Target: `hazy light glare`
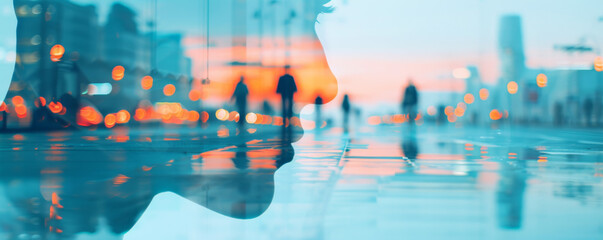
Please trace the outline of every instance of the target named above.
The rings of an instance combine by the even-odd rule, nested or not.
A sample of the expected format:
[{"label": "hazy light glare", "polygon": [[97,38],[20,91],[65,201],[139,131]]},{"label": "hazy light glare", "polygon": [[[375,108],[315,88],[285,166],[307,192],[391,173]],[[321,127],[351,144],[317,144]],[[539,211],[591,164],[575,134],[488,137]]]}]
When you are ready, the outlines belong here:
[{"label": "hazy light glare", "polygon": [[457,79],[467,79],[471,77],[471,72],[466,68],[458,68],[453,70],[453,77]]}]

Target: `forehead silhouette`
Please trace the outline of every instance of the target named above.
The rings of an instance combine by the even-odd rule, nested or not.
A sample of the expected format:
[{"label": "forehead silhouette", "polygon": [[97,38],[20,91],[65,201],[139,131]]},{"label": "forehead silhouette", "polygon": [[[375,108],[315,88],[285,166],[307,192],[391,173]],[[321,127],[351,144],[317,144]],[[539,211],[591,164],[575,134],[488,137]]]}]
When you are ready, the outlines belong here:
[{"label": "forehead silhouette", "polygon": [[[39,130],[55,129],[61,131],[20,134],[0,134],[4,161],[0,161],[0,180],[8,189],[8,197],[19,211],[38,220],[18,227],[35,229],[44,232],[61,230],[65,237],[96,229],[100,218],[105,218],[114,234],[129,230],[156,194],[170,191],[224,215],[244,219],[256,217],[263,213],[273,200],[275,170],[294,159],[292,144],[304,134],[296,110],[314,101],[318,91],[325,104],[337,95],[337,84],[328,66],[314,27],[318,14],[330,11],[325,0],[303,1],[233,1],[225,6],[223,1],[174,1],[183,9],[199,8],[204,21],[189,32],[161,33],[156,27],[176,24],[187,25],[200,19],[192,16],[183,23],[181,13],[162,12],[165,2],[145,1],[133,6],[111,1],[90,1],[90,6],[68,1],[42,1],[14,0],[14,9],[18,21],[15,72],[6,100],[10,131],[17,131],[12,124],[29,124]],[[248,99],[235,101],[239,106],[221,112],[207,107],[213,102],[224,102],[247,94],[233,94],[234,87],[242,78],[248,90]],[[290,97],[292,115],[273,113],[273,105],[284,105]],[[147,20],[141,6],[153,7],[157,3],[157,18]],[[25,116],[15,114],[15,108],[23,104],[29,109]],[[255,119],[243,114],[247,109],[256,110]],[[249,123],[249,128],[233,125],[236,120]],[[271,19],[281,21],[281,25],[272,27]],[[123,115],[132,120],[120,124]],[[289,74],[284,75],[284,66],[290,66]],[[228,25],[219,20],[228,15]],[[262,111],[253,106],[263,103]],[[241,25],[254,30],[240,30]]]}]

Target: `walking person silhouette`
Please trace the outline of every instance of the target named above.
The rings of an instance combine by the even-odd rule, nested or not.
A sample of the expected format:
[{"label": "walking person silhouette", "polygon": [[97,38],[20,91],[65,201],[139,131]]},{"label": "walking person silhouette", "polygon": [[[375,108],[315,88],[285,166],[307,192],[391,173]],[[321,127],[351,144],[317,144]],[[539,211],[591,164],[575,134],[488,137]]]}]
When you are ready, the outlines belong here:
[{"label": "walking person silhouette", "polygon": [[[286,122],[290,121],[290,120],[293,115],[293,110],[294,104],[293,99],[298,90],[295,81],[294,77],[290,73],[290,66],[286,65],[284,69],[285,73],[284,75],[280,77],[278,83],[276,92],[281,95],[282,103],[282,113],[283,121]],[[288,124],[283,124],[286,125]]]},{"label": "walking person silhouette", "polygon": [[239,81],[236,86],[230,101],[235,100],[236,105],[239,112],[239,121],[238,123],[240,127],[244,126],[247,113],[247,100],[249,93],[249,91],[247,85],[245,84],[245,80],[244,76],[241,76]]},{"label": "walking person silhouette", "polygon": [[402,107],[403,114],[407,115],[410,123],[413,125],[417,114],[417,107],[419,100],[418,92],[412,80],[413,79],[410,79],[405,89],[403,98]]}]

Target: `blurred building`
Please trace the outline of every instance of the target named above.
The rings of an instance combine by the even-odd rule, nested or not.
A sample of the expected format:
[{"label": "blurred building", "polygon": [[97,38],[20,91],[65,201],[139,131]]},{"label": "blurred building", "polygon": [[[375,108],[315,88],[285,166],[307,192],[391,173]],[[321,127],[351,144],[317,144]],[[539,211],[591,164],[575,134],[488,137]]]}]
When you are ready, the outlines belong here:
[{"label": "blurred building", "polygon": [[501,70],[501,76],[495,88],[491,91],[492,97],[490,104],[481,110],[487,113],[493,108],[509,114],[503,117],[513,123],[525,123],[529,124],[540,123],[575,126],[579,125],[594,126],[601,124],[602,102],[601,94],[603,90],[603,72],[595,71],[594,64],[589,68],[529,69],[525,64],[525,55],[523,46],[521,18],[516,15],[502,16],[499,35]]},{"label": "blurred building", "polygon": [[50,52],[52,47],[59,43],[65,48],[63,59],[67,61],[76,61],[80,59],[95,59],[99,57],[98,44],[98,17],[95,6],[89,5],[78,5],[65,0],[15,0],[15,9],[19,24],[17,31],[17,67],[13,81],[16,84],[25,84],[30,86],[37,96],[42,96],[49,99],[58,97],[65,93],[75,94],[79,91],[74,75],[61,74],[59,63],[51,61]]}]

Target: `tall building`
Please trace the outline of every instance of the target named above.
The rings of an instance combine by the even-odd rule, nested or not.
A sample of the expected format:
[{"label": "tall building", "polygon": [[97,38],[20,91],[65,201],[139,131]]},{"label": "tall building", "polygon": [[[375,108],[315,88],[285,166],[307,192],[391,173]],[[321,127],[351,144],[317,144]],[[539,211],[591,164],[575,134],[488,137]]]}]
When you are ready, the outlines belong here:
[{"label": "tall building", "polygon": [[52,47],[59,44],[66,50],[61,60],[70,61],[76,61],[83,58],[88,59],[98,59],[98,19],[96,8],[91,5],[78,5],[65,0],[15,0],[15,9],[18,20],[17,39],[17,66],[13,82],[17,85],[21,84],[34,91],[36,95],[48,98],[57,98],[66,93],[74,94],[78,91],[74,77],[61,72],[60,63],[51,61],[50,52]]},{"label": "tall building", "polygon": [[499,52],[502,65],[502,79],[509,81],[516,81],[520,79],[525,69],[525,56],[523,42],[523,37],[521,21],[521,17],[517,15],[506,15],[501,18],[499,37]]}]

